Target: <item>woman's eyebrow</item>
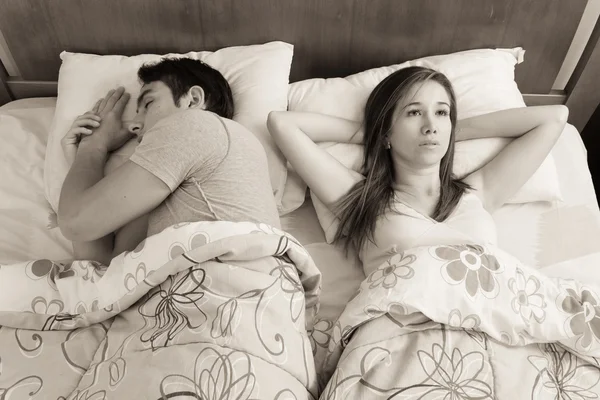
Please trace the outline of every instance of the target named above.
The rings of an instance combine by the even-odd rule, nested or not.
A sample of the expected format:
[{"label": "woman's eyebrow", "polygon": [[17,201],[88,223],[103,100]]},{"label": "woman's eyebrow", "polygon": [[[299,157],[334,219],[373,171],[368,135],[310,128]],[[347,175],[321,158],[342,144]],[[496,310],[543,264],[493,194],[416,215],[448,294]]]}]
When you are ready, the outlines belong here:
[{"label": "woman's eyebrow", "polygon": [[[402,107],[405,108],[406,108],[410,106],[417,105],[422,105],[422,103],[420,102],[412,102]],[[448,103],[444,102],[437,102],[437,104],[441,105],[445,105],[449,107],[451,106]]]}]

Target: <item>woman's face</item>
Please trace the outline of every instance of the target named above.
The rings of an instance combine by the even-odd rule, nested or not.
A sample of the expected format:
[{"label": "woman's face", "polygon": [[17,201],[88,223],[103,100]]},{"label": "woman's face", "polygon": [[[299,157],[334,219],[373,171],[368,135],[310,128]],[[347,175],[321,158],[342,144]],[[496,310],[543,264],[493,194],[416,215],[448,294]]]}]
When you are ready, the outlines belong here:
[{"label": "woman's face", "polygon": [[415,168],[431,167],[439,163],[448,150],[452,126],[450,116],[450,99],[444,87],[435,81],[429,80],[422,83],[416,84],[409,91],[406,97],[398,103],[394,112],[391,130],[388,139],[391,145],[392,156],[403,164],[407,164]]}]

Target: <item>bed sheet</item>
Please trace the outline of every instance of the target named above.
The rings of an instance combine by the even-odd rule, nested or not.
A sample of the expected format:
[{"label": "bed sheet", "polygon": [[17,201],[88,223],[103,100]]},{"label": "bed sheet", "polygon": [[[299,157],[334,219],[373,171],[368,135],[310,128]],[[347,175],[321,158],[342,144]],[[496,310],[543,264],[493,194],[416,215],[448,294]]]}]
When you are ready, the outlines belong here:
[{"label": "bed sheet", "polygon": [[[596,257],[600,250],[600,213],[587,163],[586,151],[577,129],[570,126],[559,140],[553,151],[558,171],[564,202],[538,203],[505,206],[494,215],[498,229],[499,246],[526,263],[556,274],[563,274],[570,266]],[[48,129],[51,123],[56,102],[56,98],[38,98],[15,101],[0,108],[0,165],[3,177],[0,181],[0,265],[41,258],[68,259],[72,256],[72,245],[55,229],[47,229],[50,208],[44,196],[43,181],[44,154]],[[324,280],[323,307],[337,310],[351,295],[363,274],[354,255],[345,256],[337,247],[325,244],[324,236],[311,202],[307,201],[297,211],[282,217],[282,228],[294,236],[309,249],[322,271]],[[570,271],[587,277],[596,272],[579,269]]]},{"label": "bed sheet", "polygon": [[2,177],[0,181],[0,264],[9,264],[32,259],[47,258],[58,260],[71,258],[72,248],[70,242],[63,237],[58,229],[47,229],[49,215],[51,210],[44,193],[43,170],[47,137],[54,113],[56,98],[31,98],[12,102],[0,107],[0,172]]},{"label": "bed sheet", "polygon": [[[544,202],[505,206],[493,215],[498,231],[498,246],[528,265],[542,270],[547,275],[600,283],[600,212],[587,162],[587,153],[578,131],[572,126],[568,126],[552,151],[555,158],[563,201]],[[284,228],[301,239],[323,274],[323,287],[320,310],[313,334],[315,343],[321,342],[326,348],[329,337],[329,330],[365,277],[360,262],[354,253],[346,255],[337,247],[326,243],[311,201],[307,200],[299,209],[281,219]]]},{"label": "bed sheet", "polygon": [[[572,125],[568,125],[552,152],[556,163],[563,200],[560,201],[505,205],[493,215],[498,231],[498,245],[527,264],[542,268],[592,254],[600,251],[600,213],[591,177],[587,163],[587,153],[578,131]],[[306,245],[324,242],[324,236],[311,202],[309,197],[298,210],[282,217],[282,226]]]},{"label": "bed sheet", "polygon": [[[600,283],[600,215],[588,167],[585,148],[577,130],[571,126],[561,138],[553,150],[564,200],[560,202],[505,206],[494,215],[498,230],[499,246],[525,263],[542,270],[548,275],[590,282]],[[44,194],[43,169],[47,133],[50,127],[56,102],[53,98],[19,100],[0,108],[0,170],[2,174],[0,181],[0,265],[45,258],[57,260],[72,258],[72,244],[63,237],[58,229],[48,229],[48,216],[53,214]],[[345,254],[337,247],[327,244],[310,199],[296,211],[282,218],[282,228],[300,241],[309,252],[322,275],[322,290],[320,296],[320,309],[309,331],[309,337],[319,370],[321,365],[321,356],[330,344],[335,322],[353,296],[364,277],[361,264],[354,253]]]},{"label": "bed sheet", "polygon": [[[48,132],[50,128],[56,104],[56,98],[33,98],[14,101],[0,107],[0,170],[2,174],[0,181],[0,264],[10,264],[33,259],[47,258],[57,260],[64,260],[72,258],[72,244],[56,229],[48,229],[53,213],[44,193],[43,169]],[[282,221],[282,226],[304,244],[326,241],[311,204],[308,200],[298,211],[285,217]]]},{"label": "bed sheet", "polygon": [[568,125],[552,151],[556,164],[563,201],[545,202],[517,205],[506,205],[494,214],[498,232],[498,245],[528,265],[543,268],[588,256],[600,251],[600,214],[591,176],[587,163],[587,153],[579,133],[574,126]]}]

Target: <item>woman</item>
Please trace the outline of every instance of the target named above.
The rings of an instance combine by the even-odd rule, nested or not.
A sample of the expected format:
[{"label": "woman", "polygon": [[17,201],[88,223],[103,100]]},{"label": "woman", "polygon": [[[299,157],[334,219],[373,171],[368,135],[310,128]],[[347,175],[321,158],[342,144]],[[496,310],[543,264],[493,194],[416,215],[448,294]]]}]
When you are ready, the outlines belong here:
[{"label": "woman", "polygon": [[[470,243],[475,244],[496,243],[496,230],[491,213],[501,206],[529,179],[549,153],[567,123],[568,109],[561,105],[528,107],[504,110],[456,122],[456,99],[450,82],[442,73],[423,67],[409,67],[395,72],[382,81],[371,93],[365,108],[364,134],[359,123],[325,115],[295,112],[273,112],[269,115],[268,126],[275,141],[287,159],[317,197],[341,219],[335,241],[343,244],[346,250],[352,245],[358,250],[367,276],[393,253],[417,246],[426,245]],[[485,137],[508,137],[516,138],[485,166],[462,179],[456,179],[452,173],[455,141]],[[339,142],[364,143],[365,148],[362,174],[349,170],[318,146],[315,142]]]}]

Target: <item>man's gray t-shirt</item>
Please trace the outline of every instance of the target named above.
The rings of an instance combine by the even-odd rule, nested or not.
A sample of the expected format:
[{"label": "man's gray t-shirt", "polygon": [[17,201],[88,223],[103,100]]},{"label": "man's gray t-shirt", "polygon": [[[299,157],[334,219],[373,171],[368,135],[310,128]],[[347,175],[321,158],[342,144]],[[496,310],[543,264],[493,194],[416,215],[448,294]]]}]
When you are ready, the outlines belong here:
[{"label": "man's gray t-shirt", "polygon": [[238,123],[207,111],[191,109],[179,112],[160,121],[146,133],[130,159],[163,181],[172,192],[149,216],[148,237],[173,224],[190,221],[249,221],[267,224],[279,228],[280,222],[271,186],[266,155],[263,146],[251,132]]}]

